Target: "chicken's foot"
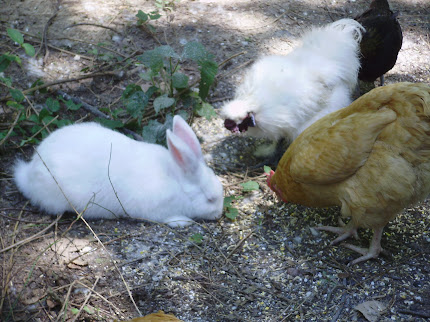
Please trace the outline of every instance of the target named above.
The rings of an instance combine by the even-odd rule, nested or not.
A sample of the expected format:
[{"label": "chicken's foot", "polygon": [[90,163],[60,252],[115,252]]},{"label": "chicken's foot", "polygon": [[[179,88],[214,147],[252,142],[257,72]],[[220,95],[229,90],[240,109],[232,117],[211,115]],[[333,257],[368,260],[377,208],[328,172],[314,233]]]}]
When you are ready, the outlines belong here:
[{"label": "chicken's foot", "polygon": [[339,217],[339,223],[341,227],[325,226],[314,227],[316,230],[325,231],[331,232],[340,235],[340,236],[331,242],[330,245],[335,245],[345,240],[350,237],[355,237],[353,238],[358,239],[357,229],[358,228],[351,225],[345,225],[341,219]]},{"label": "chicken's foot", "polygon": [[386,252],[382,249],[381,244],[381,240],[382,236],[383,228],[376,228],[378,229],[374,229],[374,233],[369,247],[368,249],[360,247],[350,244],[346,243],[342,244],[344,246],[350,249],[363,255],[363,256],[360,257],[354,260],[350,263],[350,265],[354,265],[361,262],[365,261],[369,259],[377,258],[381,252]]}]

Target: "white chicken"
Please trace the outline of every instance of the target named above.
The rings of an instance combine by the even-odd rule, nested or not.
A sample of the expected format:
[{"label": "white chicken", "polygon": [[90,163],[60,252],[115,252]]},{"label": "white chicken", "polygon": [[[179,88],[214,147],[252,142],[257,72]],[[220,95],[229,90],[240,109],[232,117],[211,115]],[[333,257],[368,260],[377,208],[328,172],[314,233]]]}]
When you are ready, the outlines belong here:
[{"label": "white chicken", "polygon": [[285,138],[289,141],[293,140],[307,127],[325,115],[349,105],[351,101],[351,94],[356,87],[359,67],[359,48],[363,27],[356,21],[352,19],[342,19],[322,27],[315,27],[304,34],[301,40],[302,44],[287,55],[283,56],[274,55],[261,58],[255,63],[245,75],[243,83],[237,88],[234,100],[227,103],[223,106],[221,113],[225,120],[225,127],[233,132],[248,132],[250,136],[267,138],[273,140]]}]

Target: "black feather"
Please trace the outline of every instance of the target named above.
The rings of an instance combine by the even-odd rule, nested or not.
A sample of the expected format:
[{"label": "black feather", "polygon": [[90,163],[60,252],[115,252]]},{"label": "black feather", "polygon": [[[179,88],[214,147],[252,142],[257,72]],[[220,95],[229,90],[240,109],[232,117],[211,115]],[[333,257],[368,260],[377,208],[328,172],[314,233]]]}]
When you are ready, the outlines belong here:
[{"label": "black feather", "polygon": [[361,56],[360,60],[361,66],[358,78],[363,81],[372,82],[381,77],[395,65],[397,57],[402,45],[402,31],[399,23],[397,20],[397,14],[391,11],[387,0],[373,0],[370,5],[370,8],[360,15],[355,18],[366,30],[360,44]]}]

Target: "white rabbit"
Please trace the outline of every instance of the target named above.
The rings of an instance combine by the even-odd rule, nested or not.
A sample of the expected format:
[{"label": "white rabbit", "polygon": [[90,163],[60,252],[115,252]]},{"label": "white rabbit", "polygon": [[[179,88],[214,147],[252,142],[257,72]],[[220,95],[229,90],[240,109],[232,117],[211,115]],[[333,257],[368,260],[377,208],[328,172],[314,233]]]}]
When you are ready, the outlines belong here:
[{"label": "white rabbit", "polygon": [[135,141],[122,134],[103,127],[96,123],[84,123],[67,126],[55,131],[41,142],[29,163],[18,160],[14,169],[15,182],[20,191],[35,205],[51,214],[56,214],[76,210],[83,213],[84,218],[105,218],[128,217],[165,223],[173,227],[189,225],[194,221],[190,218],[209,219],[216,219],[221,216],[223,207],[223,188],[217,176],[204,162],[199,142],[193,131],[179,115],[173,118],[173,133],[168,129],[166,134],[168,149],[158,145]]}]

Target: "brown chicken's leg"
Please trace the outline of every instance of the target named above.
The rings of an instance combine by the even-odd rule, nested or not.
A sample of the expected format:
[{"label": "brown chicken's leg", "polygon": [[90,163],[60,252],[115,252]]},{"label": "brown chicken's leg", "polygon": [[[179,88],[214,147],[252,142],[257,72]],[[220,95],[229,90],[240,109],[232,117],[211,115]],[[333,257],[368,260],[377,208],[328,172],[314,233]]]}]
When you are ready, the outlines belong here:
[{"label": "brown chicken's leg", "polygon": [[339,223],[341,227],[326,226],[314,227],[317,230],[332,232],[337,234],[340,235],[340,236],[331,242],[330,245],[335,245],[346,239],[350,237],[353,237],[358,240],[357,227],[355,227],[351,224],[345,225],[341,219],[339,219]]},{"label": "brown chicken's leg", "polygon": [[363,256],[360,257],[354,260],[350,263],[352,265],[368,260],[368,259],[377,258],[380,253],[384,251],[381,246],[381,241],[383,230],[383,226],[382,228],[378,228],[374,229],[374,232],[370,246],[368,249],[363,248],[353,245],[347,243],[343,244],[342,245],[350,249],[363,255]]}]

